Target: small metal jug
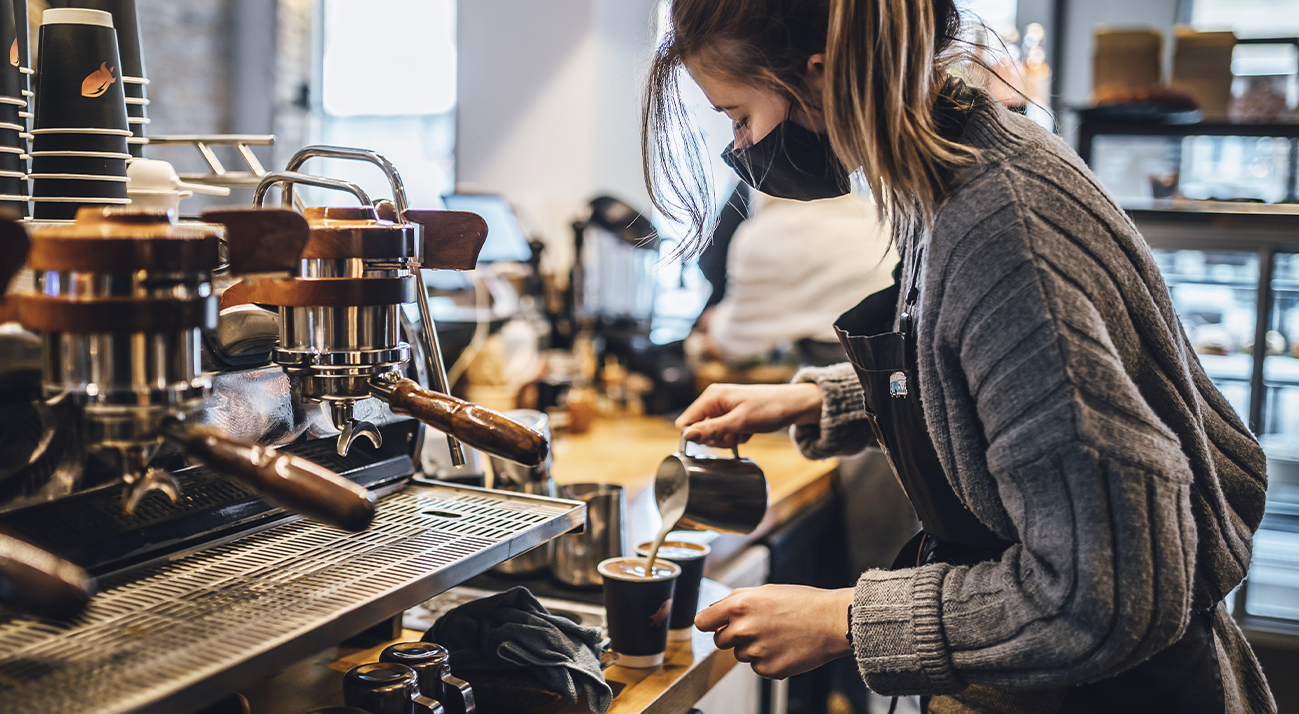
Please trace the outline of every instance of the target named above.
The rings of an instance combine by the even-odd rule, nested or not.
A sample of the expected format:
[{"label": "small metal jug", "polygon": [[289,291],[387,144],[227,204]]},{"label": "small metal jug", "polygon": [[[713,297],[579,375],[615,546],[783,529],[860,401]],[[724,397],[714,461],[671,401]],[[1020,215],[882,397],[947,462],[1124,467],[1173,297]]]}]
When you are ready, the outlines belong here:
[{"label": "small metal jug", "polygon": [[370,663],[353,668],[345,675],[343,684],[345,704],[350,707],[357,707],[373,714],[445,714],[445,710],[438,701],[421,694],[418,677],[414,670],[402,664],[392,663]]},{"label": "small metal jug", "polygon": [[680,502],[684,489],[684,513],[676,525],[681,529],[715,530],[723,533],[748,534],[756,529],[766,514],[768,495],[768,484],[762,469],[753,461],[739,456],[738,448],[733,448],[733,458],[687,455],[688,443],[683,430],[678,452],[665,458],[658,468],[655,481],[655,499],[661,513],[670,508],[670,501]]}]

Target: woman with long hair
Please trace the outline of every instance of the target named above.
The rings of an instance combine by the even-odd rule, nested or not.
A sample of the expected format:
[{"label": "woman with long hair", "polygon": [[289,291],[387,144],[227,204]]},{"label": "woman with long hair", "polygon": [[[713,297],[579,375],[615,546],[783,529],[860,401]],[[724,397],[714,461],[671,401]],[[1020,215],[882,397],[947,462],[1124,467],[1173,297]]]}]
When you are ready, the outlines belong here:
[{"label": "woman with long hair", "polygon": [[711,386],[678,420],[692,440],[725,448],[758,433],[790,427],[803,454],[816,459],[881,446],[924,525],[890,570],[867,570],[854,588],[838,591],[774,585],[741,590],[701,612],[695,623],[763,676],[784,678],[851,654],[874,692],[923,695],[931,712],[1270,712],[1276,709],[1256,659],[1222,601],[1247,573],[1253,535],[1265,511],[1265,463],[1258,443],[1206,376],[1186,338],[1150,250],[1131,222],[1077,156],[1063,142],[952,75],[965,54],[953,0],[673,0],[670,29],[652,64],[643,112],[645,177],[659,210],[705,228],[711,211],[702,161],[690,142],[682,152],[673,135],[691,128],[676,85],[683,70],[734,123],[735,140],[722,156],[749,185],[768,194],[805,200],[843,195],[859,170],[904,257],[892,288],[869,296],[835,324],[851,363],[801,372],[789,386]]}]

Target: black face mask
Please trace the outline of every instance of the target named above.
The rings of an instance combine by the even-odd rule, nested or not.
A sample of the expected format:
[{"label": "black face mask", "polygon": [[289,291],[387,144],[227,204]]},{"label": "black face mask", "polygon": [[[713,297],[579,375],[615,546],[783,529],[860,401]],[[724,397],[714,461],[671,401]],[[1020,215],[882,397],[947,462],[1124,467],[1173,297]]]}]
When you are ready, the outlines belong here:
[{"label": "black face mask", "polygon": [[736,149],[733,142],[722,153],[722,159],[751,187],[771,196],[804,201],[843,196],[852,190],[848,173],[833,153],[828,136],[807,129],[787,119],[752,146]]}]

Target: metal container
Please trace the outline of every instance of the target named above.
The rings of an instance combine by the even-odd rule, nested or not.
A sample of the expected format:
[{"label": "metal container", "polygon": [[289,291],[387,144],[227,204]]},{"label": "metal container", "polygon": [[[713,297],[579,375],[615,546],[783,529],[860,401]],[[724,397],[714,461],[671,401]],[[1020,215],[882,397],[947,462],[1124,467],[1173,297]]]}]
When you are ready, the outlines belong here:
[{"label": "metal container", "polygon": [[418,677],[415,671],[405,665],[394,663],[372,663],[355,667],[345,675],[343,685],[346,706],[360,708],[373,714],[444,714],[444,710],[440,703],[420,693]]},{"label": "metal container", "polygon": [[658,468],[655,481],[655,499],[660,511],[666,518],[673,505],[685,509],[676,526],[685,529],[714,530],[725,533],[748,534],[756,529],[765,516],[768,502],[768,483],[760,467],[751,460],[740,457],[737,449],[732,449],[733,459],[708,456],[697,457],[687,455],[688,442],[682,433],[678,452],[665,458]]},{"label": "metal container", "polygon": [[[556,497],[556,485],[551,472],[554,457],[549,454],[542,463],[532,466],[527,466],[495,456],[488,456],[493,472],[493,489],[547,497]],[[551,542],[513,558],[496,567],[494,571],[501,574],[519,576],[536,574],[545,570],[551,563],[555,545]],[[549,442],[551,435],[548,416],[540,411],[522,409],[504,412],[504,416],[540,434]]]},{"label": "metal container", "polygon": [[627,549],[624,528],[626,500],[623,488],[617,485],[597,483],[563,484],[559,490],[562,498],[584,502],[587,506],[587,525],[584,533],[564,535],[556,540],[552,571],[555,578],[572,587],[595,588],[602,586],[603,579],[597,569],[600,562],[624,555]]},{"label": "metal container", "polygon": [[379,661],[406,665],[416,672],[422,694],[440,702],[449,714],[476,714],[476,707],[472,688],[467,682],[454,676],[451,672],[449,651],[441,645],[429,642],[396,643],[384,649]]}]

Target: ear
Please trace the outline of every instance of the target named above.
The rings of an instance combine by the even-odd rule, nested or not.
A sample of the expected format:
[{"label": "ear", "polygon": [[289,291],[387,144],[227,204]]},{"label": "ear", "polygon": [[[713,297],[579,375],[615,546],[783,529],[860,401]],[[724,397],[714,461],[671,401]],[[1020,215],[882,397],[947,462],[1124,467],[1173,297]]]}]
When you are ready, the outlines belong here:
[{"label": "ear", "polygon": [[818,53],[810,56],[807,61],[806,77],[809,84],[813,88],[818,90],[823,86],[825,73],[825,57],[824,53]]},{"label": "ear", "polygon": [[825,87],[825,57],[824,53],[819,53],[808,58],[808,66],[807,73],[803,76],[808,89],[816,99],[816,101],[820,101],[821,92]]}]

